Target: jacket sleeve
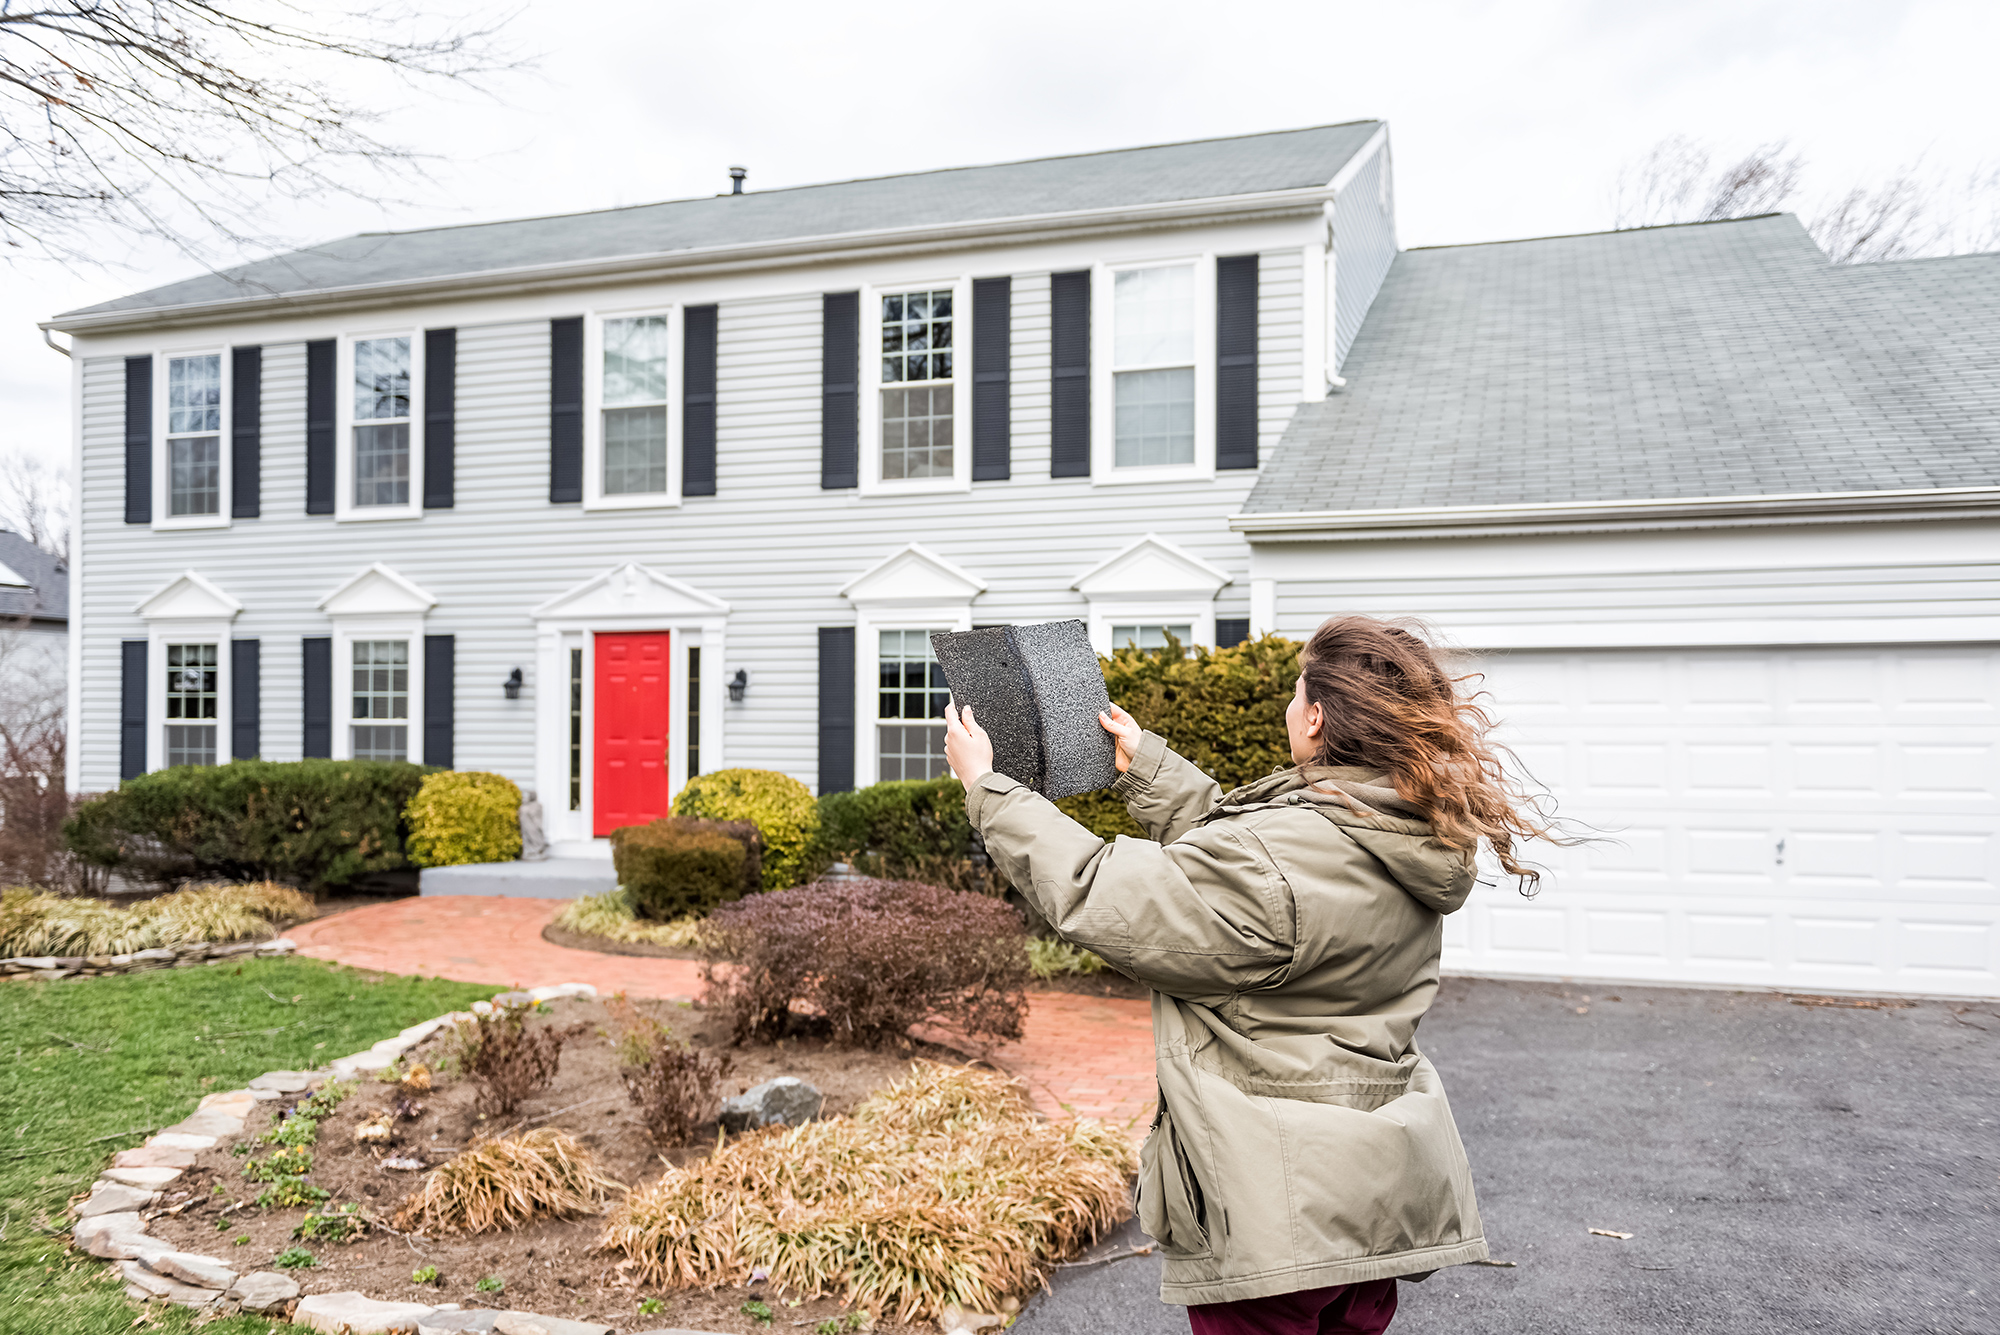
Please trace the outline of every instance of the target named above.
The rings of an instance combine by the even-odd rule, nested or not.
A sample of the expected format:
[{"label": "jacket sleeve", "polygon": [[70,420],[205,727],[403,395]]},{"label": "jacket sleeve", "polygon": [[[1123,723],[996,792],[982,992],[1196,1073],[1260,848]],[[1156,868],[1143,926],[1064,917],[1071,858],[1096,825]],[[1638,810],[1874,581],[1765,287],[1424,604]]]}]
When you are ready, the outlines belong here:
[{"label": "jacket sleeve", "polygon": [[1156,990],[1181,998],[1217,997],[1262,986],[1280,977],[1289,964],[1294,943],[1289,889],[1253,835],[1224,820],[1196,828],[1169,845],[1125,837],[1106,843],[1019,782],[995,772],[980,779],[967,794],[968,814],[998,868],[1028,897],[1063,938],[1100,954],[1121,971]]},{"label": "jacket sleeve", "polygon": [[1159,735],[1144,731],[1131,765],[1113,784],[1112,791],[1124,799],[1133,818],[1151,837],[1163,844],[1171,844],[1189,830],[1200,817],[1214,808],[1222,794],[1217,782],[1170,748]]}]

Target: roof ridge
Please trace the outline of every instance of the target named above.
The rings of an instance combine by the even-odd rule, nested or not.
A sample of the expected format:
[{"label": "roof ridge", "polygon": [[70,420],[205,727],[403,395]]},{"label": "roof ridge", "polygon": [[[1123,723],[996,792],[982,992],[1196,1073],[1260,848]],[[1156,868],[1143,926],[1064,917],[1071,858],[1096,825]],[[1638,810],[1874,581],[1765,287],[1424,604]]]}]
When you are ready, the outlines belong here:
[{"label": "roof ridge", "polygon": [[1450,243],[1405,247],[1406,251],[1458,249],[1529,243],[1539,241],[1620,235],[1638,232],[1724,225],[1789,216],[1796,216],[1786,211],[1775,211],[1735,218],[1704,220],[1681,223],[1651,224],[1636,227],[1601,229],[1596,231],[1501,239],[1473,242]]}]

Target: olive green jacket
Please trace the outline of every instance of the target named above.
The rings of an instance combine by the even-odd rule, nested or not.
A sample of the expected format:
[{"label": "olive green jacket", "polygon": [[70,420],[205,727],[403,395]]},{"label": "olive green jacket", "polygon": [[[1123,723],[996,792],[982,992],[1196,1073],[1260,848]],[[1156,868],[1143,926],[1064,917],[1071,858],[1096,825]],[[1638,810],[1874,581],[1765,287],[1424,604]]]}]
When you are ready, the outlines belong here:
[{"label": "olive green jacket", "polygon": [[1441,844],[1378,774],[1357,770],[1283,771],[1224,796],[1216,783],[1148,732],[1114,790],[1156,842],[1123,837],[1107,844],[1019,782],[992,772],[967,792],[968,813],[994,862],[1062,935],[1151,987],[1160,1109],[1142,1151],[1137,1210],[1166,1257],[1161,1299],[1182,1305],[1229,1301],[1436,1270],[1487,1257],[1469,1166],[1438,1076],[1415,1042],[1415,1030],[1437,991],[1442,917],[1462,905],[1474,880],[1468,860]]}]

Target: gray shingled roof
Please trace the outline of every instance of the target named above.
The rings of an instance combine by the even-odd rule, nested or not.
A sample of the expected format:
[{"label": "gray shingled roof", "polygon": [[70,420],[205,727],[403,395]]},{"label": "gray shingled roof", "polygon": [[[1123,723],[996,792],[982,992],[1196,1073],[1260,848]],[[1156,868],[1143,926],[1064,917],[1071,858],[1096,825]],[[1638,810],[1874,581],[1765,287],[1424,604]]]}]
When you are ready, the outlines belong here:
[{"label": "gray shingled roof", "polygon": [[365,233],[74,311],[70,315],[152,308],[406,280],[448,277],[541,264],[669,253],[682,250],[838,235],[846,233],[1222,197],[1325,185],[1380,128],[1379,120],[1332,126],[677,201],[588,213],[405,232]]},{"label": "gray shingled roof", "polygon": [[63,565],[20,535],[0,529],[0,563],[27,582],[27,589],[11,583],[0,583],[0,627],[23,616],[40,622],[67,622],[68,576]]},{"label": "gray shingled roof", "polygon": [[1244,508],[1272,513],[1865,491],[2000,484],[2000,254],[1833,267],[1789,214],[1740,221],[1402,252],[1396,259],[1341,370],[1346,389],[1298,410]]}]

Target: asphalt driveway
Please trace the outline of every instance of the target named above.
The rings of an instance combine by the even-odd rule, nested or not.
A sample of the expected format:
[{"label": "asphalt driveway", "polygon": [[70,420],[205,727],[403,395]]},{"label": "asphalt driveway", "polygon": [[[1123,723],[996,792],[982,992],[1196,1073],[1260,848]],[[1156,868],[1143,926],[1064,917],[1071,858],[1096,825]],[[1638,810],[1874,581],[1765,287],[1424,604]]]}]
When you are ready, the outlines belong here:
[{"label": "asphalt driveway", "polygon": [[[1776,1332],[2000,1334],[2000,1003],[1921,1003],[1873,1008],[1809,1005],[1771,994],[1448,979],[1421,1040],[1441,1072],[1471,1158],[1492,1256],[1515,1267],[1460,1267],[1401,1288],[1393,1335]],[[1013,1327],[1024,1335],[1186,1335],[1184,1309],[1158,1303],[1159,1259],[1149,1256],[1065,1270]],[[1131,1227],[1092,1254],[1107,1255],[1146,1240]],[[1629,1241],[1590,1234],[1593,1227],[1633,1234]]]}]

